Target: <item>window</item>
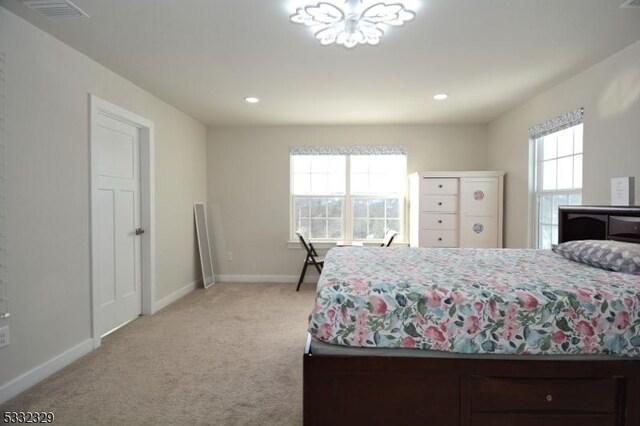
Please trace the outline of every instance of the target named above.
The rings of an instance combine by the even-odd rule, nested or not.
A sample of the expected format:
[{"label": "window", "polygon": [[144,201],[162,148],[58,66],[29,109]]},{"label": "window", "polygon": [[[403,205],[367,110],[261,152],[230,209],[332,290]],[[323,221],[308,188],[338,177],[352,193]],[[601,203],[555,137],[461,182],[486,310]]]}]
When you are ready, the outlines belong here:
[{"label": "window", "polygon": [[536,214],[535,231],[537,248],[547,249],[558,243],[558,206],[563,205],[582,205],[583,132],[582,111],[580,110],[580,122],[571,122],[569,127],[562,127],[534,138],[535,160],[535,200]]},{"label": "window", "polygon": [[366,153],[367,147],[349,147],[350,154],[339,153],[347,148],[330,148],[327,155],[307,152],[312,148],[300,148],[301,153],[291,153],[291,201],[292,209],[290,238],[295,239],[295,232],[300,230],[307,239],[326,241],[381,241],[388,230],[392,229],[404,234],[404,208],[406,180],[406,155],[393,152],[389,154]]}]

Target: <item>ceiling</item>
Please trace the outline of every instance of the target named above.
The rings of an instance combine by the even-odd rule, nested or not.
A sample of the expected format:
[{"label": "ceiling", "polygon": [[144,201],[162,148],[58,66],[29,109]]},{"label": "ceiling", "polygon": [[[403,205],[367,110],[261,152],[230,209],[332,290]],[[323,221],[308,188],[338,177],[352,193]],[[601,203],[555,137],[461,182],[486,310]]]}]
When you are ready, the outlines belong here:
[{"label": "ceiling", "polygon": [[[301,125],[486,123],[516,105],[609,56],[640,39],[640,9],[620,8],[621,0],[421,0],[414,20],[385,34],[379,46],[359,46],[350,50],[340,46],[321,47],[306,27],[288,22],[298,0],[73,0],[90,18],[42,18],[16,0],[0,0],[3,6],[205,124],[212,125]],[[443,91],[451,96],[445,101],[435,101],[432,96]],[[256,105],[244,102],[245,96],[258,96],[262,101]]]}]

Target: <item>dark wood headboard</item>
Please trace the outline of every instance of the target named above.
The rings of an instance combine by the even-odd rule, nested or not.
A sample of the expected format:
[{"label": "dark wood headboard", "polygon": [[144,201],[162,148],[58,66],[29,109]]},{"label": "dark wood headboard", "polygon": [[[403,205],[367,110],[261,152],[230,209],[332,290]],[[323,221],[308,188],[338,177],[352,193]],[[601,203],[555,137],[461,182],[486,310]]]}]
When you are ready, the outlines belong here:
[{"label": "dark wood headboard", "polygon": [[559,206],[559,243],[576,240],[613,240],[640,243],[640,207],[585,206]]}]

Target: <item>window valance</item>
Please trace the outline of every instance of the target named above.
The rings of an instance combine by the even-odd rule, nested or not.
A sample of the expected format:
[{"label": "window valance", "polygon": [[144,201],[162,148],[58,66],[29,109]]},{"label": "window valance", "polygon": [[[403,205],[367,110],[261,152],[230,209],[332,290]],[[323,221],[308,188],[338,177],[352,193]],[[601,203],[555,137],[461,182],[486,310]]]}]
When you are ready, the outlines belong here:
[{"label": "window valance", "polygon": [[584,108],[580,108],[554,118],[530,128],[529,133],[531,139],[537,139],[559,131],[579,124],[583,122]]},{"label": "window valance", "polygon": [[290,154],[293,155],[406,155],[407,151],[406,147],[401,145],[371,145],[361,146],[355,145],[353,146],[302,146],[290,147]]}]

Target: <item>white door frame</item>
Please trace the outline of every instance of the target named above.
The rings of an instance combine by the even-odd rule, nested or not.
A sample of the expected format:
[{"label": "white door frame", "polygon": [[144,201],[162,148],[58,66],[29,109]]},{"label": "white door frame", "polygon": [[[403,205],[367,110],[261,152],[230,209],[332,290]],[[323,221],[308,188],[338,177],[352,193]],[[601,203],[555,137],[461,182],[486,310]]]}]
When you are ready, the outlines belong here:
[{"label": "white door frame", "polygon": [[150,315],[154,313],[155,287],[155,180],[154,137],[154,123],[149,120],[104,100],[89,93],[89,141],[90,163],[90,197],[91,267],[91,319],[92,335],[95,349],[101,345],[101,335],[98,326],[99,305],[98,270],[97,254],[98,228],[93,225],[98,223],[98,188],[97,143],[96,139],[98,118],[99,115],[107,116],[132,125],[140,129],[140,173],[141,223],[146,232],[142,236],[141,241],[142,275],[142,315]]}]

